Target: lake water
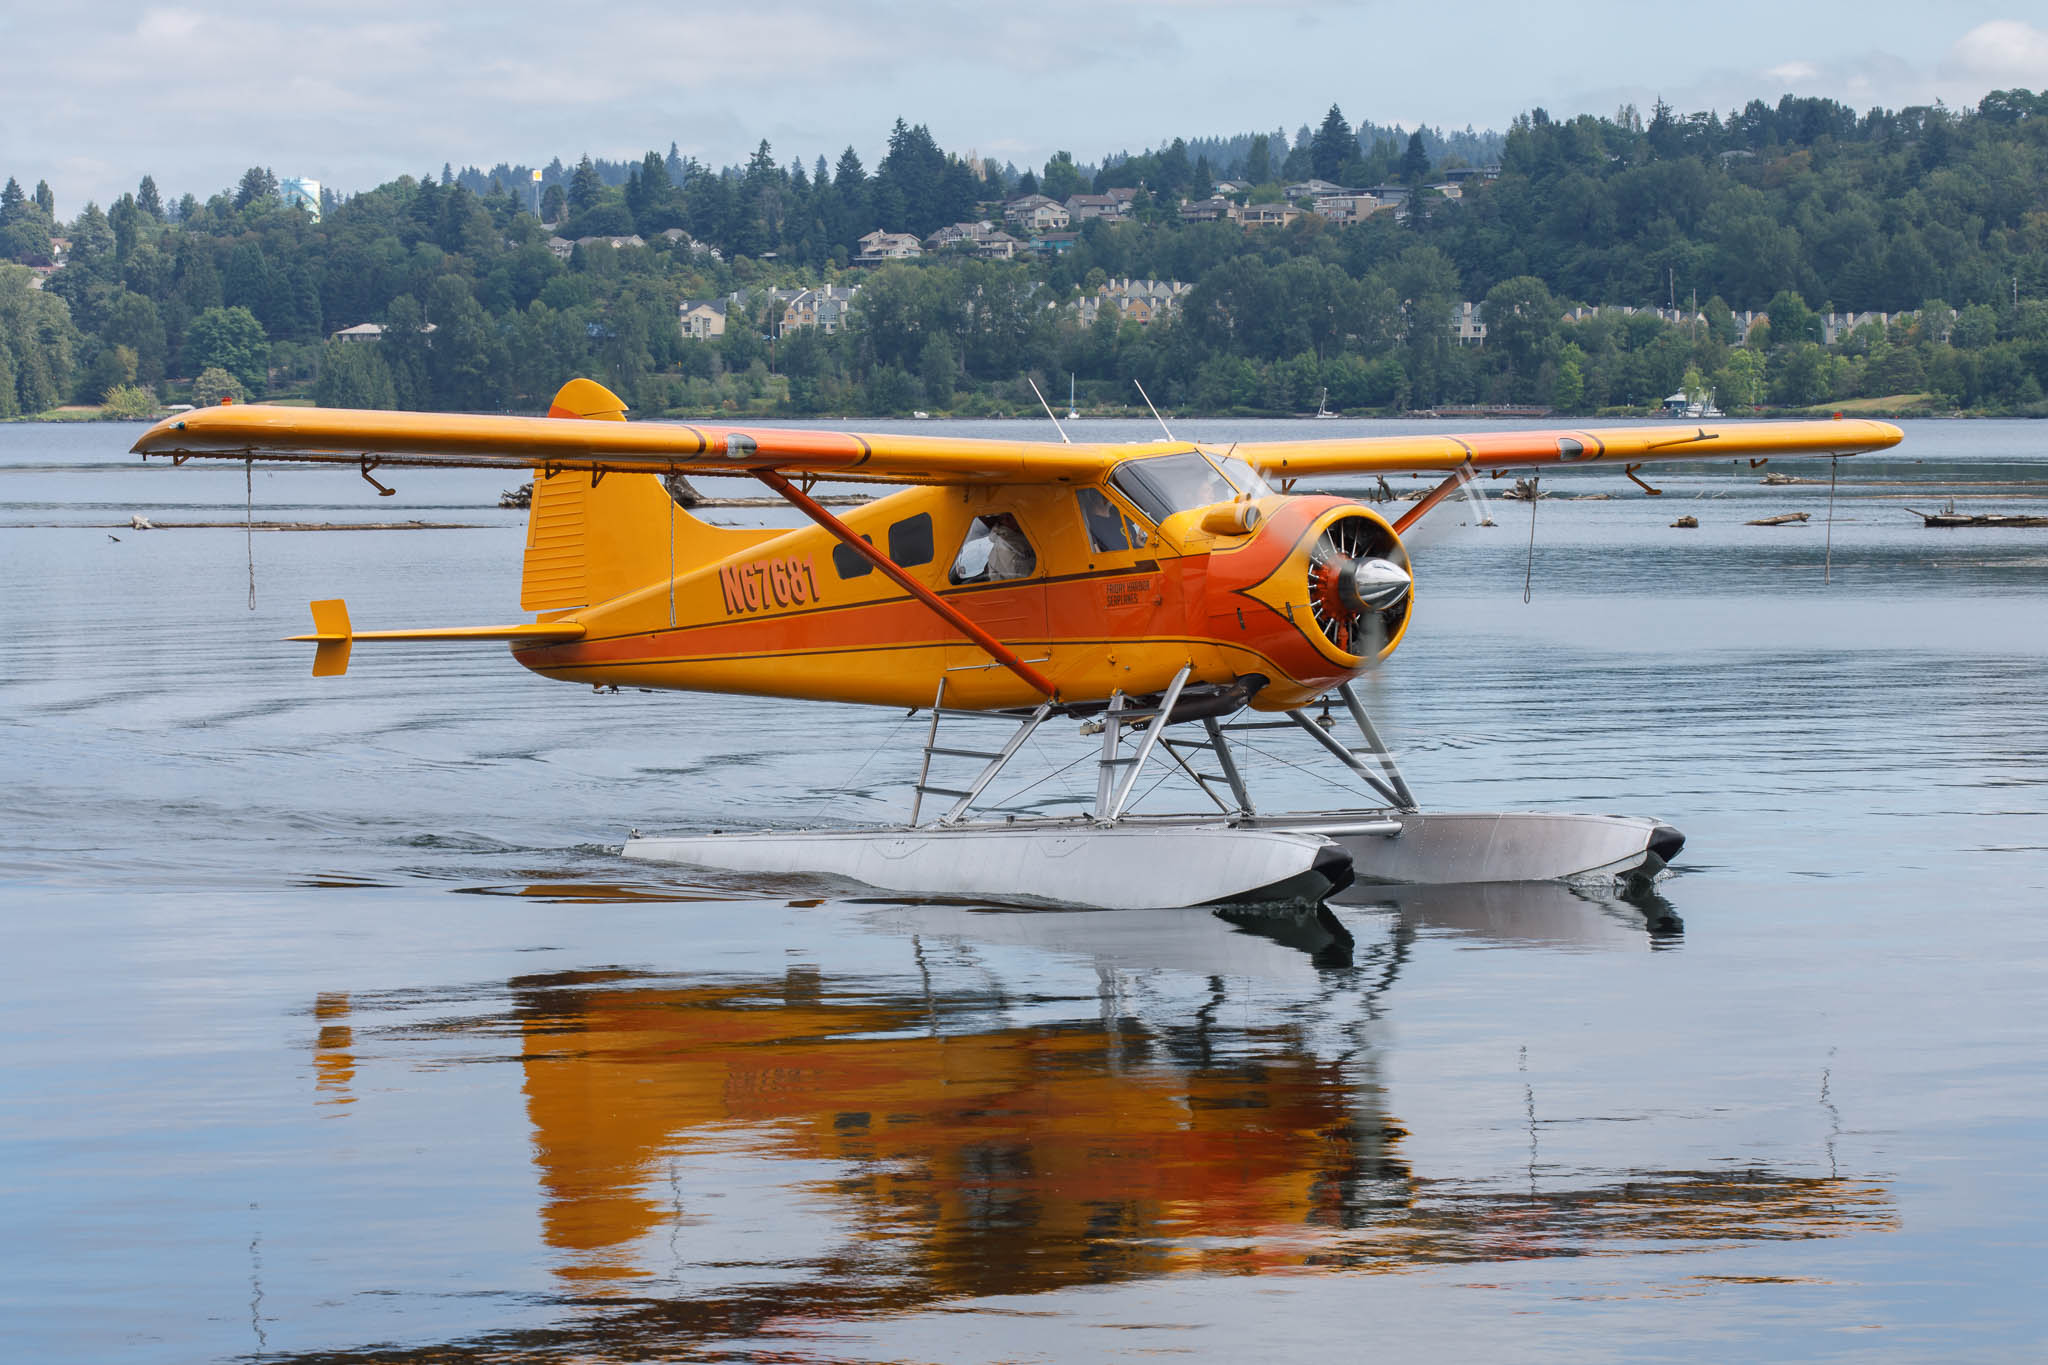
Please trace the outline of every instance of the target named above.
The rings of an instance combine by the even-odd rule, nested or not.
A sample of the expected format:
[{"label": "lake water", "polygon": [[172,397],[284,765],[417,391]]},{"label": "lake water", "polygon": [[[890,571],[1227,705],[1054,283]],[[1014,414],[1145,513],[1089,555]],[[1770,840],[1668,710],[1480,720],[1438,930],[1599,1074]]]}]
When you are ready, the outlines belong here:
[{"label": "lake water", "polygon": [[[346,471],[257,470],[259,519],[458,521],[469,530],[327,533],[126,529],[128,521],[240,520],[244,471],[142,465],[124,453],[137,428],[0,426],[0,823],[0,1198],[0,1316],[15,1360],[1264,1359],[2038,1359],[2048,1347],[2048,1004],[2048,531],[1925,531],[1901,506],[2034,510],[2048,485],[2048,424],[1920,422],[1891,455],[1847,462],[1829,530],[1825,484],[1765,489],[1745,463],[1651,471],[1653,499],[1606,471],[1547,476],[1536,512],[1495,501],[1491,529],[1450,505],[1417,536],[1417,623],[1365,692],[1426,806],[1657,814],[1690,836],[1672,876],[1634,898],[1542,885],[1359,896],[1321,916],[1233,923],[1208,913],[1025,913],[654,869],[616,856],[626,830],[900,819],[917,743],[900,713],[688,695],[597,695],[527,675],[494,646],[358,652],[346,679],[307,677],[306,601],[345,594],[359,627],[514,621],[523,514],[496,510],[497,474],[401,473],[388,500]],[[1205,422],[1185,433],[1218,439],[1402,429],[1395,424]],[[1272,790],[1328,804],[1322,774],[1272,764]],[[1784,509],[1815,513],[1803,528],[1743,525]],[[1084,421],[1082,437],[1145,431]]]}]

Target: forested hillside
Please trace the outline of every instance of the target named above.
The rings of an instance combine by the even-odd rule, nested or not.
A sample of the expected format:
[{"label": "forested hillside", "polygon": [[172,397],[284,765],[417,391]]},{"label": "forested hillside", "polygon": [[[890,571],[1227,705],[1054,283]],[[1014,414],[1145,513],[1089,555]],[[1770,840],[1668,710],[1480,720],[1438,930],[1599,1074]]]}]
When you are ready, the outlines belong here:
[{"label": "forested hillside", "polygon": [[[1036,410],[1024,378],[1120,407],[1137,377],[1162,405],[1209,412],[1313,410],[1396,411],[1454,404],[1529,404],[1571,413],[1653,405],[1678,388],[1717,391],[1724,409],[1823,404],[2042,413],[2048,381],[2048,95],[2005,90],[1971,110],[1853,110],[1823,99],[1754,103],[1738,114],[1521,117],[1500,142],[1499,178],[1462,180],[1457,198],[1431,189],[1483,136],[1394,138],[1352,128],[1336,108],[1284,147],[1270,134],[1174,143],[1084,169],[1064,152],[1026,173],[947,156],[924,127],[898,124],[872,172],[854,152],[782,165],[765,142],[747,165],[717,170],[653,151],[612,185],[589,159],[550,184],[536,217],[531,185],[444,170],[329,202],[322,221],[281,201],[271,173],[253,167],[234,191],[169,201],[150,178],[105,211],[93,204],[60,222],[50,186],[0,191],[0,287],[0,416],[39,414],[68,402],[144,412],[160,401],[295,395],[337,405],[534,411],[570,375],[597,376],[645,414],[992,412]],[[878,228],[915,234],[1000,213],[1020,193],[1067,196],[1134,186],[1128,221],[1089,220],[1070,244],[1001,262],[942,251],[879,268],[851,266],[860,237]],[[1308,212],[1282,228],[1182,219],[1224,177],[1249,183],[1234,198],[1261,204],[1309,175],[1351,186],[1403,180],[1413,197],[1351,226]],[[860,285],[844,329],[785,329],[763,285]],[[1147,326],[1103,306],[1088,323],[1075,303],[1124,278],[1186,281],[1194,287]],[[739,291],[721,338],[685,339],[677,305]],[[1450,321],[1465,302],[1483,305],[1484,341],[1462,345]],[[1823,314],[1895,314],[1829,337]],[[381,341],[330,341],[336,330],[382,323]],[[646,245],[561,247],[559,239],[631,236]]]}]

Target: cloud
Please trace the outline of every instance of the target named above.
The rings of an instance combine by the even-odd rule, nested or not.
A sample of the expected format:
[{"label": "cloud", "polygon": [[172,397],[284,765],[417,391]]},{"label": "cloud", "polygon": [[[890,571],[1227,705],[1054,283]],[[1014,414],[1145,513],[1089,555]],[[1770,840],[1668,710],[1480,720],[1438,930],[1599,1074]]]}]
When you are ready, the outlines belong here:
[{"label": "cloud", "polygon": [[1977,25],[1954,44],[1941,66],[1944,77],[1998,87],[2048,88],[2048,31],[2019,20],[1996,20]]},{"label": "cloud", "polygon": [[[1529,106],[1564,114],[1665,100],[1686,112],[1797,93],[1900,108],[1941,98],[1966,108],[1995,86],[2048,87],[2048,32],[2021,20],[1954,19],[1918,0],[1725,0],[1723,22],[1701,31],[1693,4],[1672,0],[1581,0],[1574,24],[1558,24],[1516,0],[1473,0],[1459,18],[1467,40],[1448,64],[1397,58],[1441,42],[1441,11],[1378,0],[1041,0],[1030,8],[957,0],[612,0],[573,14],[541,0],[65,0],[29,23],[0,11],[0,174],[51,179],[67,217],[92,196],[104,204],[148,171],[167,192],[209,194],[255,163],[319,178],[345,192],[441,166],[593,155],[620,158],[669,145],[715,165],[743,160],[765,136],[781,161],[854,147],[872,168],[895,117],[928,123],[941,145],[1035,165],[1062,146],[1084,160],[1161,141],[1313,123],[1334,100],[1354,120],[1500,127]],[[1682,34],[1682,60],[1644,62]]]},{"label": "cloud", "polygon": [[1770,79],[1788,84],[1792,83],[1813,81],[1821,76],[1820,68],[1811,62],[1803,61],[1791,61],[1765,70],[1763,74]]}]

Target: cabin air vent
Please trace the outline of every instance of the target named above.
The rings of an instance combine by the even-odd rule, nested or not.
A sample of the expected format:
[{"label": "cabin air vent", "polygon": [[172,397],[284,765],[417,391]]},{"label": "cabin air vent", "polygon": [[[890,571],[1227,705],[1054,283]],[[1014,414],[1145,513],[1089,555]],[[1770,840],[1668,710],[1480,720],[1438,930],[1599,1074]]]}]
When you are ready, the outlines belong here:
[{"label": "cabin air vent", "polygon": [[1559,457],[1561,462],[1571,462],[1583,458],[1585,454],[1585,446],[1579,441],[1570,437],[1560,437],[1558,441]]}]

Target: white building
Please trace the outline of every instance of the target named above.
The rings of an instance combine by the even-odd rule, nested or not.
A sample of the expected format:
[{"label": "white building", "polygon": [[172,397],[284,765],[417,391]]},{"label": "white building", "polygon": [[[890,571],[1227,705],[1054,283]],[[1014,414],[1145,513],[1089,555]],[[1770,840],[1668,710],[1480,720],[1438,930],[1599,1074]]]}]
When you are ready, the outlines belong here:
[{"label": "white building", "polygon": [[280,180],[280,193],[285,205],[299,207],[305,210],[316,223],[321,220],[321,185],[318,180],[298,177],[288,177]]}]

